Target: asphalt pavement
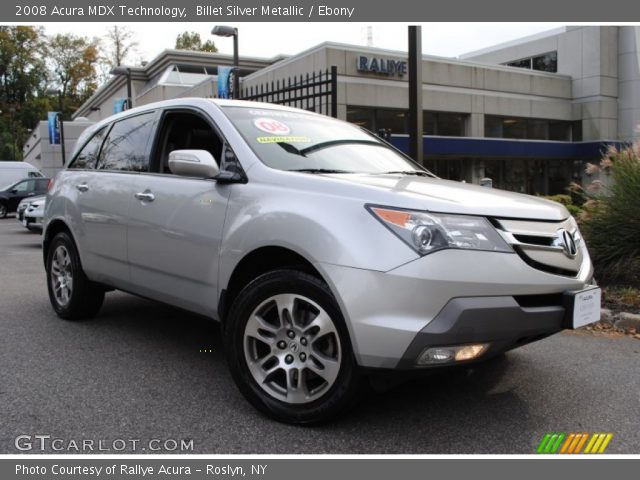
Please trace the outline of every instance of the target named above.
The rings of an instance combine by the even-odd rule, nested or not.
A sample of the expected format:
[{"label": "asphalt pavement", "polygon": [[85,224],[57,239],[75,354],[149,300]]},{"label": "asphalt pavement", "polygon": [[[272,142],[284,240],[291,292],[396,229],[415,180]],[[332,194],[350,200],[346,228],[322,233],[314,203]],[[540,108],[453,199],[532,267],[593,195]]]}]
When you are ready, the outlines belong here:
[{"label": "asphalt pavement", "polygon": [[92,453],[88,446],[103,453],[314,454],[392,453],[396,454],[501,453],[533,453],[546,432],[611,432],[613,436],[606,453],[640,453],[638,410],[640,403],[640,341],[629,337],[609,337],[580,332],[565,332],[522,348],[474,368],[413,380],[381,393],[369,393],[353,412],[330,424],[314,428],[283,425],[262,416],[247,403],[235,387],[226,367],[218,327],[205,319],[157,303],[118,292],[108,293],[99,317],[82,323],[59,320],[51,309],[47,295],[39,235],[27,232],[14,218],[0,219],[0,453]]}]

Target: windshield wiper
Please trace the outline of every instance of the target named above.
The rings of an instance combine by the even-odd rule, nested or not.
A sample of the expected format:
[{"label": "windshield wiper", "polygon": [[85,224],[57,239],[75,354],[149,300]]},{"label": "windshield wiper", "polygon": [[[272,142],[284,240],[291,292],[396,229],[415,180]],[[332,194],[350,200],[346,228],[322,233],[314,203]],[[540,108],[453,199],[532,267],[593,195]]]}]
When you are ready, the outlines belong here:
[{"label": "windshield wiper", "polygon": [[306,154],[319,150],[339,145],[357,144],[364,145],[368,145],[382,147],[386,146],[377,141],[370,140],[350,139],[343,139],[341,140],[335,140],[322,142],[300,150],[300,153],[306,156]]},{"label": "windshield wiper", "polygon": [[398,171],[392,171],[382,172],[382,174],[396,174],[409,175],[420,176],[433,177],[433,175],[425,171],[419,170],[400,170]]},{"label": "windshield wiper", "polygon": [[291,169],[286,171],[297,172],[317,174],[341,174],[354,173],[354,172],[343,170],[334,169],[314,168],[305,168],[301,169]]},{"label": "windshield wiper", "polygon": [[288,153],[301,156],[306,157],[305,153],[297,148],[293,145],[289,143],[283,142],[277,142],[277,146],[278,145],[282,148]]}]

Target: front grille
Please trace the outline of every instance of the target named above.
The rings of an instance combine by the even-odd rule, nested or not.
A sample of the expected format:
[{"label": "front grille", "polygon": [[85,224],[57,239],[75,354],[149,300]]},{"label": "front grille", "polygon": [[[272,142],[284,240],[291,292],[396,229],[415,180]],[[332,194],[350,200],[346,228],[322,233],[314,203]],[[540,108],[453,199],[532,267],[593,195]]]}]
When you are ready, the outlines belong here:
[{"label": "front grille", "polygon": [[[492,222],[524,262],[535,269],[556,275],[571,277],[577,276],[583,261],[583,253],[575,223],[568,219],[558,222],[528,220],[494,219]],[[576,256],[569,255],[563,247],[561,235],[562,230],[569,232],[578,245]]]}]

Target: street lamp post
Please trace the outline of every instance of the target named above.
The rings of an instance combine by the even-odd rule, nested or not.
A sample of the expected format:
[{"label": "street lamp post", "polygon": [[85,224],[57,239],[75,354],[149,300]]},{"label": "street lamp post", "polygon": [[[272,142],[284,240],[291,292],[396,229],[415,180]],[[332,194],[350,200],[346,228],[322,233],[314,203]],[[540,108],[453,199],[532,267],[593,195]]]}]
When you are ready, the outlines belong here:
[{"label": "street lamp post", "polygon": [[12,134],[12,155],[14,160],[17,160],[17,148],[16,135],[15,120],[14,116],[16,111],[15,107],[9,107],[10,121],[10,127]]},{"label": "street lamp post", "polygon": [[211,31],[212,35],[223,37],[233,37],[233,60],[234,70],[233,93],[233,98],[240,98],[239,85],[239,67],[238,44],[238,29],[234,27],[217,25]]},{"label": "street lamp post", "polygon": [[60,132],[60,141],[61,149],[62,165],[64,166],[66,163],[65,136],[64,135],[63,110],[63,102],[62,91],[57,89],[47,89],[46,92],[47,95],[58,95],[58,110],[60,110],[56,113],[55,120],[57,125]]},{"label": "street lamp post", "polygon": [[130,67],[122,66],[115,66],[110,72],[111,75],[126,76],[127,80],[127,109],[133,108],[132,90],[131,69]]}]

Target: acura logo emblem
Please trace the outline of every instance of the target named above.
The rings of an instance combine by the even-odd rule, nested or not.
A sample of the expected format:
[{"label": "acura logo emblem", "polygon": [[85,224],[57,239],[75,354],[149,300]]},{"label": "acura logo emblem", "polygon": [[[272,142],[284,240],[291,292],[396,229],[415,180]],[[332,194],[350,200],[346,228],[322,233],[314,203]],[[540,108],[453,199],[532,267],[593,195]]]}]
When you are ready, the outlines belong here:
[{"label": "acura logo emblem", "polygon": [[557,245],[562,247],[563,251],[568,257],[573,258],[577,255],[577,247],[573,236],[570,232],[565,229],[559,229],[557,232]]}]

